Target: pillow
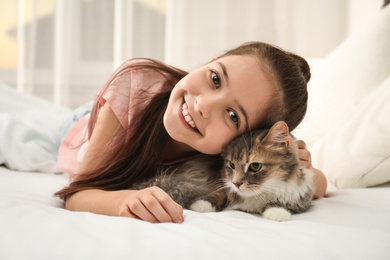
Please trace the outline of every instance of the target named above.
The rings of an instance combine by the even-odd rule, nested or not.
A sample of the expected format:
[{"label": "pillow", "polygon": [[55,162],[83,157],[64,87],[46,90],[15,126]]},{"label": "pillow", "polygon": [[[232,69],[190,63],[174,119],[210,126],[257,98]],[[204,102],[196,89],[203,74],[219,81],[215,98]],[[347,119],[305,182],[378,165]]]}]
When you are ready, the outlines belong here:
[{"label": "pillow", "polygon": [[309,147],[318,139],[346,120],[349,116],[364,98],[390,75],[390,5],[379,11],[377,16],[359,31],[348,38],[327,57],[316,72],[314,73],[308,86],[309,94],[308,112],[305,118],[301,124],[297,129],[297,137],[304,139]]},{"label": "pillow", "polygon": [[337,126],[315,143],[311,150],[312,154],[313,165],[323,170],[328,180],[338,188],[357,188],[373,186],[388,182],[390,181],[390,76],[384,82],[373,91],[359,104],[357,108],[347,119]]},{"label": "pillow", "polygon": [[38,98],[17,92],[16,90],[0,82],[0,165],[3,164],[12,170],[46,172],[52,173],[57,171],[57,154],[60,141],[60,133],[59,128],[66,118],[70,116],[72,111],[67,108],[56,106],[51,103]]}]

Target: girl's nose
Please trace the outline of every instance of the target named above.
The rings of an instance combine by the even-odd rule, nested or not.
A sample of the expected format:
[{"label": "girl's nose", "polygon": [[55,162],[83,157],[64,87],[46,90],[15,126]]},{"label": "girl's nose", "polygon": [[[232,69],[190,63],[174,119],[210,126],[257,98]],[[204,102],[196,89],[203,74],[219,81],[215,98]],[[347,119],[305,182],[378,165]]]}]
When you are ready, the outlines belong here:
[{"label": "girl's nose", "polygon": [[210,114],[213,109],[213,101],[211,97],[202,95],[200,95],[196,97],[195,107],[200,114],[203,118],[209,118],[210,116]]}]

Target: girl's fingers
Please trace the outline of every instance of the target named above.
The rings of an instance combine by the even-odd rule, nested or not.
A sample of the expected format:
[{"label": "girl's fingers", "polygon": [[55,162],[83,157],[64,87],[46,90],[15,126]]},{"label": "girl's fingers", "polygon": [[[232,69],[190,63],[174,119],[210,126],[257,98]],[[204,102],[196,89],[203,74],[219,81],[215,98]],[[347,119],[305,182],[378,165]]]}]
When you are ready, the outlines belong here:
[{"label": "girl's fingers", "polygon": [[150,196],[150,197],[144,199],[142,202],[145,207],[154,217],[158,222],[162,223],[169,222],[174,222],[165,210],[159,201],[158,197]]},{"label": "girl's fingers", "polygon": [[300,160],[309,161],[311,161],[311,153],[307,150],[298,150],[298,156]]},{"label": "girl's fingers", "polygon": [[156,211],[154,215],[161,221],[159,222],[172,222],[179,223],[183,222],[183,210],[181,206],[174,201],[173,200],[168,194],[161,189],[156,187],[152,187],[153,191],[153,195],[159,203],[158,204],[155,209]]},{"label": "girl's fingers", "polygon": [[128,204],[124,211],[125,212],[121,212],[120,216],[125,216],[143,220],[149,222],[153,223],[157,223],[158,221],[145,207],[141,201],[142,200],[137,199],[130,202]]},{"label": "girl's fingers", "polygon": [[301,166],[308,169],[312,169],[310,168],[312,167],[310,162],[306,161],[302,161],[301,159],[300,164]]},{"label": "girl's fingers", "polygon": [[126,207],[123,208],[119,214],[121,216],[131,217],[154,223],[172,222],[179,223],[183,222],[183,211],[182,207],[172,200],[172,198],[161,189],[157,187],[153,187],[138,191],[135,195],[130,197],[126,203]]},{"label": "girl's fingers", "polygon": [[179,221],[180,219],[182,223],[184,221],[183,214],[183,207],[179,204],[175,202],[175,205],[177,210],[179,214]]},{"label": "girl's fingers", "polygon": [[307,149],[306,143],[302,140],[297,140],[298,149]]},{"label": "girl's fingers", "polygon": [[128,207],[126,207],[120,210],[122,211],[119,212],[119,216],[122,217],[127,217],[136,219],[140,219],[139,217],[131,213],[130,208]]},{"label": "girl's fingers", "polygon": [[301,140],[299,140],[297,141],[298,151],[298,156],[300,160],[300,164],[304,167],[309,169],[312,168],[311,158],[311,154],[308,150],[305,142]]}]

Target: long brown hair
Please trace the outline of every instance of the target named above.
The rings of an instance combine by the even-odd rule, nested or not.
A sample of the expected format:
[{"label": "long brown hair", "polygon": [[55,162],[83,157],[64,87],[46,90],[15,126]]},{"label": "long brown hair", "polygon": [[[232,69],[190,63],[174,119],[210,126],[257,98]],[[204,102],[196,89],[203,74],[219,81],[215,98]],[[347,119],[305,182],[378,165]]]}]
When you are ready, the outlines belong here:
[{"label": "long brown hair", "polygon": [[[110,157],[105,164],[78,175],[77,180],[55,194],[61,198],[66,199],[78,191],[95,188],[106,190],[118,190],[127,189],[133,183],[154,175],[160,165],[161,153],[168,139],[168,135],[163,124],[163,117],[170,95],[169,91],[156,94],[149,103],[143,113],[135,116],[134,123],[113,139],[106,150],[106,156]],[[272,126],[276,121],[284,120],[292,131],[303,119],[307,105],[307,82],[310,78],[310,68],[304,59],[296,55],[262,42],[249,42],[229,51],[219,57],[231,55],[255,55],[263,66],[267,66],[267,70],[277,84],[278,88],[277,93],[266,111],[266,118],[257,127],[264,128]],[[166,82],[163,84],[170,84],[172,89],[176,83],[188,73],[157,61],[142,59],[148,62],[140,62],[136,65],[125,67],[115,72],[110,80],[100,93],[105,91],[115,78],[136,69],[154,69],[165,75]],[[92,111],[89,126],[90,137],[96,122],[99,109],[101,105],[96,101]]]}]

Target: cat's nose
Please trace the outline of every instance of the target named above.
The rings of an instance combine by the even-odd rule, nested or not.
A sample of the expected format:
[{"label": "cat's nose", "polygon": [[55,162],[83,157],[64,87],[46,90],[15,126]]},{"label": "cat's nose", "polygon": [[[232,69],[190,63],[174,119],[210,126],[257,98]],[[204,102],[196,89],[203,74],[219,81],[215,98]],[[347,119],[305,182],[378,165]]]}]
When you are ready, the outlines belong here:
[{"label": "cat's nose", "polygon": [[242,182],[233,182],[234,185],[238,188],[244,183]]}]

